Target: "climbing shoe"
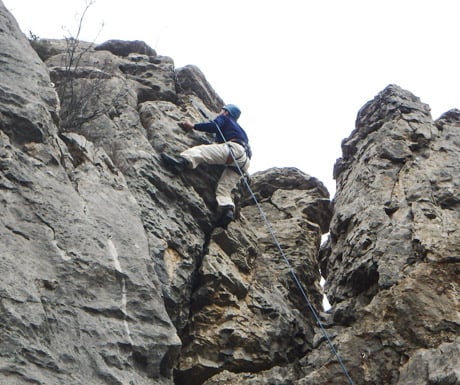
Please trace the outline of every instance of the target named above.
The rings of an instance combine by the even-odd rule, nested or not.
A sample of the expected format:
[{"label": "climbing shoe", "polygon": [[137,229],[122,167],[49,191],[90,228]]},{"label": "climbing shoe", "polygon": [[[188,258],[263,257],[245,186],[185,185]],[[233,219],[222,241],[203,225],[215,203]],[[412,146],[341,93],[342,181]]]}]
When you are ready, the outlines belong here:
[{"label": "climbing shoe", "polygon": [[235,219],[234,208],[231,206],[227,206],[229,207],[225,207],[219,220],[217,224],[217,226],[226,229],[230,222],[231,222]]},{"label": "climbing shoe", "polygon": [[165,153],[161,153],[160,155],[163,162],[174,174],[178,174],[182,172],[189,167],[189,161],[184,158],[180,156],[174,157],[169,155]]}]

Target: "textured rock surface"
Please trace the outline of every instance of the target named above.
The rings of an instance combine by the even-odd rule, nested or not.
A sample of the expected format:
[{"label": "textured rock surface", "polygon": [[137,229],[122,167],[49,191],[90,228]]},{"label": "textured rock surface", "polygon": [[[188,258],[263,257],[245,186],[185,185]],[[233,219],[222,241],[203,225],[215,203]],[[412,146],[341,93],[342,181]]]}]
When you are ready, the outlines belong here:
[{"label": "textured rock surface", "polygon": [[48,72],[20,32],[14,20],[1,7],[2,25],[0,36],[2,51],[10,53],[2,57],[1,79],[13,79],[10,87],[2,89],[0,108],[9,119],[2,120],[0,159],[1,225],[0,269],[2,273],[0,288],[1,313],[0,383],[9,384],[37,383],[48,384],[77,383],[153,383],[152,378],[170,378],[174,358],[179,352],[181,342],[166,311],[151,257],[149,241],[141,217],[142,209],[128,186],[128,181],[116,168],[102,147],[93,145],[87,138],[73,132],[58,137],[59,127],[54,124],[52,118],[57,106],[56,92],[51,88]]},{"label": "textured rock surface", "polygon": [[[223,103],[199,69],[191,65],[177,70],[171,58],[161,56],[141,41],[109,41],[96,47],[82,41],[73,47],[79,65],[69,62],[69,43],[57,40],[34,41],[37,56],[0,0],[0,272],[0,384],[109,384],[162,385],[343,384],[347,381],[291,276],[294,272],[318,311],[327,331],[356,384],[415,384],[446,385],[459,383],[458,309],[460,111],[452,110],[433,123],[427,104],[396,86],[389,86],[358,113],[356,130],[343,143],[343,156],[336,164],[337,193],[332,206],[322,182],[294,168],[272,169],[250,176],[252,188],[293,270],[286,265],[244,184],[236,193],[238,219],[225,230],[214,227],[216,202],[213,189],[220,173],[219,167],[201,167],[176,177],[162,167],[159,152],[175,153],[195,144],[211,142],[212,138],[200,133],[185,134],[176,124],[183,117],[198,121],[217,112]],[[326,290],[333,307],[326,313],[321,312],[320,268],[327,281]],[[320,250],[321,236],[329,231],[329,239]]]},{"label": "textured rock surface", "polygon": [[[335,173],[338,185],[328,244],[322,254],[322,270],[327,278],[327,294],[334,307],[333,316],[334,323],[348,328],[340,334],[348,340],[346,344],[362,351],[362,360],[355,354],[350,355],[350,365],[356,377],[366,384],[453,383],[459,382],[457,357],[459,322],[458,286],[460,233],[458,227],[460,216],[459,196],[460,190],[459,155],[460,145],[460,113],[456,110],[446,113],[436,122],[432,121],[428,106],[410,93],[391,84],[359,111],[355,131],[342,144],[344,157],[336,163]],[[441,371],[425,364],[426,370],[414,371],[414,364],[441,346],[446,353],[443,359],[445,370]]]},{"label": "textured rock surface", "polygon": [[[192,298],[191,315],[176,377],[179,384],[199,384],[213,373],[224,369],[237,372],[259,371],[278,365],[284,365],[294,361],[312,349],[314,332],[312,321],[300,292],[293,282],[291,272],[273,244],[273,239],[262,220],[255,204],[248,198],[240,211],[240,223],[231,224],[228,231],[218,230],[213,232],[208,249],[201,264],[199,282]],[[330,220],[330,205],[327,192],[320,182],[295,169],[274,169],[253,175],[252,183],[264,212],[269,216],[280,244],[291,259],[290,264],[304,286],[309,288],[311,299],[317,307],[321,307],[322,291],[318,284],[320,279],[318,263],[316,257],[321,237],[320,222]]]},{"label": "textured rock surface", "polygon": [[[327,278],[326,290],[333,307],[322,316],[325,327],[355,384],[399,384],[458,384],[460,380],[458,361],[460,324],[458,296],[460,244],[458,226],[460,215],[458,203],[459,189],[460,111],[450,110],[436,122],[432,121],[428,107],[412,94],[393,85],[388,87],[362,108],[358,115],[356,130],[343,143],[343,158],[338,160],[335,169],[338,187],[328,241],[323,246],[320,255],[322,272]],[[258,372],[234,373],[226,370],[206,381],[205,385],[294,384],[298,385],[345,384],[349,382],[320,332],[315,329],[313,348],[302,358],[292,363]]]},{"label": "textured rock surface", "polygon": [[8,134],[14,143],[34,142],[42,143],[57,132],[52,119],[57,117],[58,102],[56,94],[51,84],[47,70],[35,52],[31,50],[28,41],[18,31],[18,27],[16,22],[2,4],[0,4],[0,21],[2,28],[0,32],[1,63],[0,80],[0,127],[3,132]]},{"label": "textured rock surface", "polygon": [[[93,49],[87,42],[70,47],[61,41],[50,40],[34,42],[47,64],[42,63],[10,16],[2,6],[1,51],[9,53],[2,58],[1,125],[1,273],[1,319],[0,378],[2,383],[83,384],[168,384],[184,376],[191,372],[195,383],[227,368],[239,371],[270,367],[302,356],[311,344],[312,332],[309,316],[299,308],[297,295],[289,295],[288,271],[277,262],[273,268],[284,280],[272,283],[270,267],[261,262],[276,258],[276,252],[258,244],[258,237],[269,238],[262,228],[256,235],[243,215],[252,209],[248,203],[240,212],[241,220],[226,232],[214,230],[214,186],[220,170],[206,166],[177,178],[162,168],[158,159],[161,151],[177,152],[194,144],[209,142],[213,138],[197,133],[186,135],[175,124],[185,116],[197,121],[218,111],[223,103],[196,66],[176,70],[171,58],[161,57],[140,42],[111,41]],[[269,195],[284,194],[273,199],[285,213],[278,215],[298,222],[298,233],[308,236],[302,243],[309,250],[295,259],[296,269],[309,262],[309,272],[301,272],[305,283],[311,285],[318,305],[321,295],[316,254],[321,234],[315,222],[316,204],[329,206],[328,196],[321,183],[297,170],[272,170],[281,183]],[[283,173],[300,182],[289,199],[293,185],[283,181]],[[68,49],[73,49],[79,65],[69,62]],[[330,213],[318,216],[323,227]],[[296,238],[288,234],[285,238],[294,247]],[[67,117],[65,123],[56,119],[59,112]],[[301,201],[303,213],[291,207]],[[204,328],[209,329],[207,339],[200,337]],[[273,284],[279,286],[273,295],[270,289]],[[190,341],[201,338],[202,345]],[[263,185],[263,176],[255,178]],[[202,364],[206,358],[212,365]]]}]

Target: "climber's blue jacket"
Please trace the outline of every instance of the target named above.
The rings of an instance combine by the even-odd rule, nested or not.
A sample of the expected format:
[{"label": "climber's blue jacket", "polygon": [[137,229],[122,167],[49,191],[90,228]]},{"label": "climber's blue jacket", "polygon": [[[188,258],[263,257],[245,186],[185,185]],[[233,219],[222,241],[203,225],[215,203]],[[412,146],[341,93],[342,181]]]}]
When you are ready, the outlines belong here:
[{"label": "climber's blue jacket", "polygon": [[[228,116],[224,115],[218,115],[213,121],[196,124],[192,127],[197,130],[216,134],[216,143],[223,143],[226,141],[232,141],[237,142],[246,147],[249,141],[246,133],[243,129],[235,120]],[[219,127],[221,132],[224,137],[222,138],[218,128]]]}]

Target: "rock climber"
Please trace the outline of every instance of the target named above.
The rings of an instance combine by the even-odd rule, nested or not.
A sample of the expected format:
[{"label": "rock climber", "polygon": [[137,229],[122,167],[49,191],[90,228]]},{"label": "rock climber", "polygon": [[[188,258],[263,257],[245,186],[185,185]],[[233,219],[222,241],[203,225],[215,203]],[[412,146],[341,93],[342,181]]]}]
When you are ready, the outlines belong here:
[{"label": "rock climber", "polygon": [[176,174],[188,169],[194,169],[201,163],[213,165],[226,165],[221,175],[216,188],[216,198],[218,205],[218,211],[221,215],[217,225],[226,228],[229,223],[234,220],[235,205],[231,194],[240,179],[240,172],[235,165],[235,160],[241,171],[246,172],[249,167],[251,155],[247,134],[237,122],[241,113],[240,109],[234,104],[226,104],[214,120],[195,124],[187,120],[181,121],[178,125],[187,132],[195,130],[216,134],[216,143],[195,146],[184,151],[177,156],[172,156],[165,153],[160,154],[163,162]]}]

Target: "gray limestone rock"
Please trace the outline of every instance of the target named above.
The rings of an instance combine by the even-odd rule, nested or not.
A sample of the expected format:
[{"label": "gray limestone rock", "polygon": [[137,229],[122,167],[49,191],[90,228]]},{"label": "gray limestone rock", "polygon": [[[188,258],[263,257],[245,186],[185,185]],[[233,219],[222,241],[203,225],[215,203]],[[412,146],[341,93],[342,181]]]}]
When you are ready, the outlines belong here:
[{"label": "gray limestone rock", "polygon": [[[328,193],[320,182],[296,169],[270,169],[251,178],[252,185],[259,196],[265,196],[260,201],[262,214],[254,203],[246,199],[240,213],[240,223],[231,224],[227,232],[221,229],[214,231],[199,271],[199,280],[194,294],[187,334],[175,378],[178,384],[200,384],[213,374],[225,370],[235,372],[255,372],[294,362],[313,348],[314,323],[306,302],[292,278],[292,274],[296,275],[316,308],[321,308],[322,291],[319,285],[320,276],[316,256],[322,234],[321,227],[330,215]],[[285,256],[289,258],[288,265],[272,242],[274,234]],[[263,216],[269,217],[273,227],[270,234]]]},{"label": "gray limestone rock", "polygon": [[[335,340],[349,358],[348,364],[358,383],[388,384],[405,383],[400,377],[400,365],[406,361],[418,361],[420,349],[435,349],[444,342],[454,343],[459,326],[458,304],[455,293],[458,282],[458,247],[460,240],[457,228],[460,213],[456,199],[451,199],[459,185],[458,112],[452,110],[436,122],[432,121],[428,107],[412,94],[394,85],[390,85],[362,108],[358,115],[356,130],[343,143],[343,158],[338,160],[336,169],[337,187],[329,240],[320,254],[322,271],[326,279],[326,291],[333,306],[333,318],[336,323],[350,328],[342,331]],[[417,374],[418,379],[413,383],[428,383],[432,374],[429,370]],[[351,347],[362,350],[362,359],[348,351]],[[445,365],[455,367],[455,358],[447,356]],[[314,378],[319,370],[315,370],[305,378]],[[309,358],[307,367],[315,363]],[[326,380],[315,383],[333,383]]]},{"label": "gray limestone rock", "polygon": [[[235,192],[236,218],[226,230],[215,227],[217,216],[214,190],[222,168],[203,165],[176,176],[162,166],[160,153],[176,154],[190,146],[213,142],[211,134],[185,132],[176,124],[185,117],[196,122],[215,115],[224,103],[196,66],[175,69],[173,59],[160,56],[142,41],[109,41],[97,47],[77,40],[72,47],[79,63],[69,63],[69,41],[37,39],[29,43],[0,0],[0,273],[0,383],[12,385],[41,384],[229,385],[276,384],[344,384],[348,381],[328,343],[332,343],[356,385],[458,384],[459,317],[458,302],[460,195],[460,111],[452,109],[433,122],[427,105],[395,84],[387,87],[359,111],[354,132],[342,143],[343,155],[334,168],[338,191],[332,202],[322,182],[295,168],[273,168],[247,177],[253,196],[243,182]],[[325,289],[332,306],[326,313],[321,307]],[[324,289],[320,284],[321,274],[327,279]],[[313,317],[308,300],[318,317]]]},{"label": "gray limestone rock", "polygon": [[133,53],[136,54],[146,55],[152,57],[156,57],[157,55],[154,49],[148,46],[145,42],[136,40],[136,41],[110,40],[105,42],[94,47],[95,51],[101,50],[105,50],[110,52],[117,56],[122,56],[126,57]]},{"label": "gray limestone rock", "polygon": [[0,129],[8,135],[13,144],[21,144],[29,142],[45,142],[56,135],[56,122],[59,111],[59,102],[48,73],[36,52],[31,47],[20,31],[17,23],[3,5],[0,3],[0,22],[2,27],[0,33],[1,70],[0,75]]},{"label": "gray limestone rock", "polygon": [[177,69],[176,76],[176,84],[179,92],[186,95],[194,95],[202,101],[210,111],[218,112],[224,104],[222,100],[210,85],[199,68],[193,65],[187,65],[187,66]]}]

